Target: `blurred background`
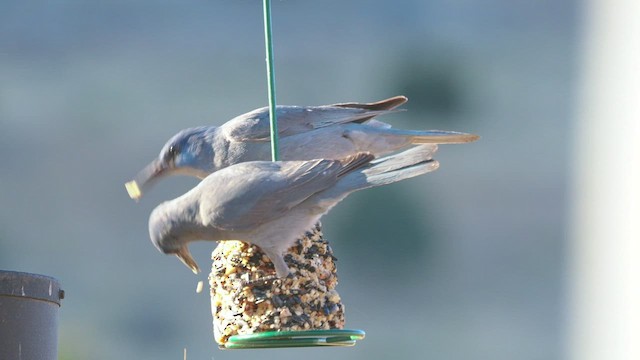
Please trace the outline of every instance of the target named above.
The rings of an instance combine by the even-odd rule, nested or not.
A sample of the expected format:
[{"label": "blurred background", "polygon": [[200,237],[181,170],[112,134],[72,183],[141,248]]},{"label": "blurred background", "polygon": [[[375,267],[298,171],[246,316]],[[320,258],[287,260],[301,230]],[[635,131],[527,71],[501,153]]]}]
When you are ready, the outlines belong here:
[{"label": "blurred background", "polygon": [[[149,241],[147,222],[150,211],[160,202],[178,196],[196,184],[195,179],[174,177],[161,182],[138,204],[129,199],[123,185],[154,157],[168,138],[184,127],[222,123],[237,115],[267,104],[261,3],[257,1],[0,1],[0,180],[0,268],[44,274],[60,279],[67,294],[60,313],[60,359],[181,359],[186,347],[189,359],[256,359],[265,357],[322,359],[427,358],[450,359],[561,359],[564,355],[568,212],[571,126],[576,104],[582,4],[571,0],[537,1],[406,0],[383,2],[363,1],[274,1],[273,15],[278,104],[315,105],[349,101],[374,101],[400,94],[408,96],[407,111],[380,119],[400,128],[457,130],[479,134],[483,138],[474,144],[442,146],[436,157],[442,165],[437,172],[398,184],[354,194],[323,219],[324,231],[339,260],[339,291],[347,308],[347,328],[364,329],[368,337],[350,349],[295,349],[260,351],[221,351],[213,343],[208,292],[195,294],[196,283],[208,275],[195,276],[174,258],[160,254]],[[190,248],[203,269],[215,244],[200,242]]]}]

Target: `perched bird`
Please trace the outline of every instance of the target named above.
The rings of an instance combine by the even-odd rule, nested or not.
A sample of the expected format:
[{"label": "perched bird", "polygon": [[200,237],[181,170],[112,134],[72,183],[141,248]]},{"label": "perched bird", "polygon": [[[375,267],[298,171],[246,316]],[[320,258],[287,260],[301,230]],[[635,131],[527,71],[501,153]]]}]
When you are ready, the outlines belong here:
[{"label": "perched bird", "polygon": [[[280,159],[285,160],[340,159],[361,152],[368,152],[377,157],[398,151],[414,144],[429,144],[462,143],[474,141],[479,137],[471,134],[448,131],[419,131],[394,129],[388,124],[372,119],[377,116],[393,112],[408,99],[403,96],[398,96],[372,103],[347,103],[319,106],[277,106]],[[242,162],[271,159],[269,115],[268,108],[260,108],[237,117],[218,127],[210,126],[190,128],[180,131],[165,144],[158,157],[138,173],[126,186],[131,198],[138,199],[155,180],[167,175],[182,174],[202,178],[225,167]]]},{"label": "perched bird", "polygon": [[164,254],[174,254],[196,274],[200,269],[189,252],[188,243],[201,239],[213,241],[233,239],[258,245],[273,263],[278,277],[285,277],[290,273],[284,258],[284,252],[334,206],[354,191],[388,184],[417,176],[435,170],[439,163],[431,158],[436,149],[435,145],[419,145],[399,153],[382,158],[375,159],[371,153],[360,153],[338,160],[319,159],[304,161],[257,161],[240,163],[218,171],[208,176],[189,192],[177,198],[163,203],[154,209],[149,218],[149,230],[152,243]]}]

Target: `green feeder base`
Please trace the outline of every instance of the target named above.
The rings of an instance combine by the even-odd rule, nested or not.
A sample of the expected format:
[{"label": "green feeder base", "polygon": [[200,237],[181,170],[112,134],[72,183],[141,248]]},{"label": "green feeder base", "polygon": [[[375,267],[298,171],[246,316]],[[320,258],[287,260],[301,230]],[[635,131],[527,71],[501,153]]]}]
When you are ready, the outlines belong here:
[{"label": "green feeder base", "polygon": [[345,330],[335,329],[333,330],[318,330],[296,331],[273,331],[244,335],[235,335],[230,337],[226,343],[220,345],[220,349],[248,349],[271,348],[302,347],[329,346],[354,346],[357,340],[362,340],[365,336],[365,332],[361,330]]}]

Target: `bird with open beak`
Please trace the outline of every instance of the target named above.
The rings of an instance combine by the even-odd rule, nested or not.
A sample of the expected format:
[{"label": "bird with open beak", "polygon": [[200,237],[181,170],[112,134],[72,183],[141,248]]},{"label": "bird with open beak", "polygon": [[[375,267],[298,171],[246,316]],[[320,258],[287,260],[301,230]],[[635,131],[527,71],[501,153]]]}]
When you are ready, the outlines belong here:
[{"label": "bird with open beak", "polygon": [[215,241],[235,239],[259,246],[272,262],[278,277],[285,277],[290,273],[283,254],[307,230],[317,223],[324,214],[350,194],[358,190],[390,184],[417,176],[437,169],[439,163],[431,158],[437,147],[427,144],[417,146],[396,154],[377,159],[370,153],[360,153],[337,160],[320,159],[304,161],[256,161],[237,164],[215,172],[207,177],[191,190],[178,198],[165,202],[156,207],[150,215],[149,226],[150,237],[154,245],[164,254],[174,254],[195,273],[200,271],[188,249],[189,242],[199,240]]},{"label": "bird with open beak", "polygon": [[[367,152],[377,157],[390,154],[417,144],[437,144],[473,142],[477,139],[476,135],[450,131],[428,130],[423,131],[394,129],[388,124],[372,118],[397,111],[397,107],[405,103],[408,99],[403,96],[397,96],[373,103],[346,103],[318,106],[277,106],[280,159],[285,160],[340,159],[362,152]],[[202,179],[213,172],[241,162],[271,159],[268,108],[260,108],[237,117],[220,126],[206,126],[184,129],[172,137],[161,150],[159,156],[137,174],[135,179],[125,184],[131,198],[139,199],[153,183],[164,176],[182,174]]]}]

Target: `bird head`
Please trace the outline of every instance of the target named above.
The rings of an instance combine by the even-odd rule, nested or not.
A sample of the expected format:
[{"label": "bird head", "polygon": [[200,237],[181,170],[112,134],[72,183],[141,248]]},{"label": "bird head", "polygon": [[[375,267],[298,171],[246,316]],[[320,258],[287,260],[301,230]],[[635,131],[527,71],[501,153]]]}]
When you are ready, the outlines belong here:
[{"label": "bird head", "polygon": [[151,214],[149,222],[149,231],[151,240],[155,247],[161,252],[165,254],[173,254],[177,256],[180,261],[196,274],[200,272],[199,267],[193,258],[188,248],[188,242],[191,240],[187,237],[181,237],[178,230],[180,225],[171,220],[164,208],[169,205],[165,203],[157,207]]},{"label": "bird head", "polygon": [[141,197],[145,190],[149,187],[157,180],[168,175],[180,174],[198,177],[202,179],[212,172],[213,152],[210,142],[208,127],[198,127],[183,130],[175,135],[163,146],[158,157],[141,170],[130,184],[135,184],[136,191],[130,193],[131,197],[137,199]]}]

